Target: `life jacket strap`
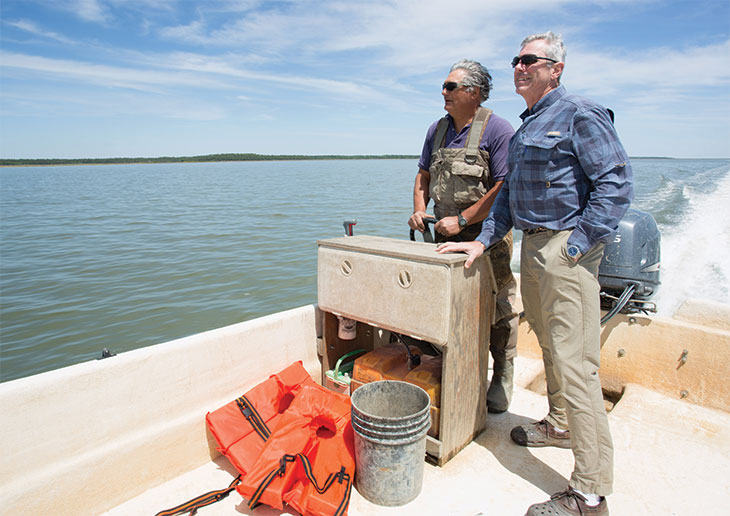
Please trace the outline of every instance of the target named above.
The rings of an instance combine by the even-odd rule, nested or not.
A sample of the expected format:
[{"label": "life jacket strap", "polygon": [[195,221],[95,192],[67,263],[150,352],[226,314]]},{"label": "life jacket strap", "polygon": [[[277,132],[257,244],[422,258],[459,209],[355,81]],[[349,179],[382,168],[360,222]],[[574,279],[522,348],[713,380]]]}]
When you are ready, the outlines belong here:
[{"label": "life jacket strap", "polygon": [[279,466],[271,471],[263,480],[249,501],[249,508],[254,509],[261,504],[260,499],[266,489],[277,476],[283,476],[286,472],[287,463],[292,463],[299,459],[303,467],[305,475],[319,494],[325,493],[336,481],[340,484],[345,483],[345,491],[335,514],[335,516],[340,516],[345,513],[351,496],[352,481],[351,477],[347,472],[343,465],[338,472],[330,473],[326,479],[323,486],[320,486],[316,478],[313,473],[311,464],[309,460],[305,455],[299,453],[295,455],[286,454],[279,460]]},{"label": "life jacket strap", "polygon": [[241,481],[241,475],[238,475],[230,484],[227,488],[208,492],[198,496],[184,503],[172,508],[158,512],[155,516],[173,516],[188,513],[192,516],[196,513],[199,508],[215,503],[227,497],[236,487]]},{"label": "life jacket strap", "polygon": [[247,399],[244,394],[235,400],[238,407],[242,414],[249,422],[254,430],[264,441],[268,440],[271,433],[265,422],[251,402]]}]

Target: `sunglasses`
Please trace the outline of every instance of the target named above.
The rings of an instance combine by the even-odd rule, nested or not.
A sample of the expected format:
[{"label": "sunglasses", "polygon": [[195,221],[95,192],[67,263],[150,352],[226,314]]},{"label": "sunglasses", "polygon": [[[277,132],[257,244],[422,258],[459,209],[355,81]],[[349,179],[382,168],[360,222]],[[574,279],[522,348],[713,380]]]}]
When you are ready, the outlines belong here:
[{"label": "sunglasses", "polygon": [[459,87],[467,87],[468,85],[462,83],[454,82],[444,82],[442,86],[442,89],[444,89],[450,92],[453,91]]},{"label": "sunglasses", "polygon": [[535,63],[539,60],[544,60],[549,61],[555,63],[559,62],[550,58],[545,57],[537,56],[533,54],[525,54],[523,55],[514,57],[511,63],[513,68],[517,66],[520,62],[526,66],[529,66]]}]

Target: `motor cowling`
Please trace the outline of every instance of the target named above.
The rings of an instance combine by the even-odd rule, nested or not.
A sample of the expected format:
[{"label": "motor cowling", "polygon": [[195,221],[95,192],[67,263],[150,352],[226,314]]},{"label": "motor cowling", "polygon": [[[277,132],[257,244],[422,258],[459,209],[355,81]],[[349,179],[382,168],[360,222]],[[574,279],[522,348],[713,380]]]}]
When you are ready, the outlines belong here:
[{"label": "motor cowling", "polygon": [[660,252],[661,234],[652,215],[635,209],[629,209],[619,224],[613,241],[606,245],[603,258],[599,268],[598,278],[601,289],[602,300],[607,301],[618,298],[629,288],[633,288],[629,303],[624,303],[629,311],[646,310],[646,303],[657,291],[660,284]]}]

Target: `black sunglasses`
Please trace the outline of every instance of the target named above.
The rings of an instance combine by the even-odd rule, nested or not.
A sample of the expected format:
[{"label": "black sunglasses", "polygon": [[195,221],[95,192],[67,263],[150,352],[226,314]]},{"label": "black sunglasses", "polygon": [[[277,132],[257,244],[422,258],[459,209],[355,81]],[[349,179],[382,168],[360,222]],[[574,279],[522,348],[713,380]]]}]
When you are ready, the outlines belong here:
[{"label": "black sunglasses", "polygon": [[545,57],[537,56],[533,54],[525,54],[523,55],[514,57],[511,63],[513,68],[517,66],[520,62],[526,66],[529,66],[535,63],[539,60],[544,60],[549,61],[554,63],[558,63],[558,61],[550,58]]},{"label": "black sunglasses", "polygon": [[462,83],[454,82],[444,82],[441,89],[445,89],[450,92],[453,91],[459,87],[465,86],[464,87],[469,86],[467,85]]}]

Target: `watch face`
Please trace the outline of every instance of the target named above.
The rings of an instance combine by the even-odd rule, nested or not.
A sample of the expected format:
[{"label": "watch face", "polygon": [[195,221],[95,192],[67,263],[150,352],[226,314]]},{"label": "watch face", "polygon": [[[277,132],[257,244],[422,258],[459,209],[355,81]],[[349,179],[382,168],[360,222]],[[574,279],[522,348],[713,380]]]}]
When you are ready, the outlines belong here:
[{"label": "watch face", "polygon": [[577,247],[577,246],[572,245],[567,248],[567,252],[569,256],[573,258],[579,255],[579,250]]},{"label": "watch face", "polygon": [[458,216],[458,222],[460,227],[466,227],[467,225],[466,219],[460,214]]}]

